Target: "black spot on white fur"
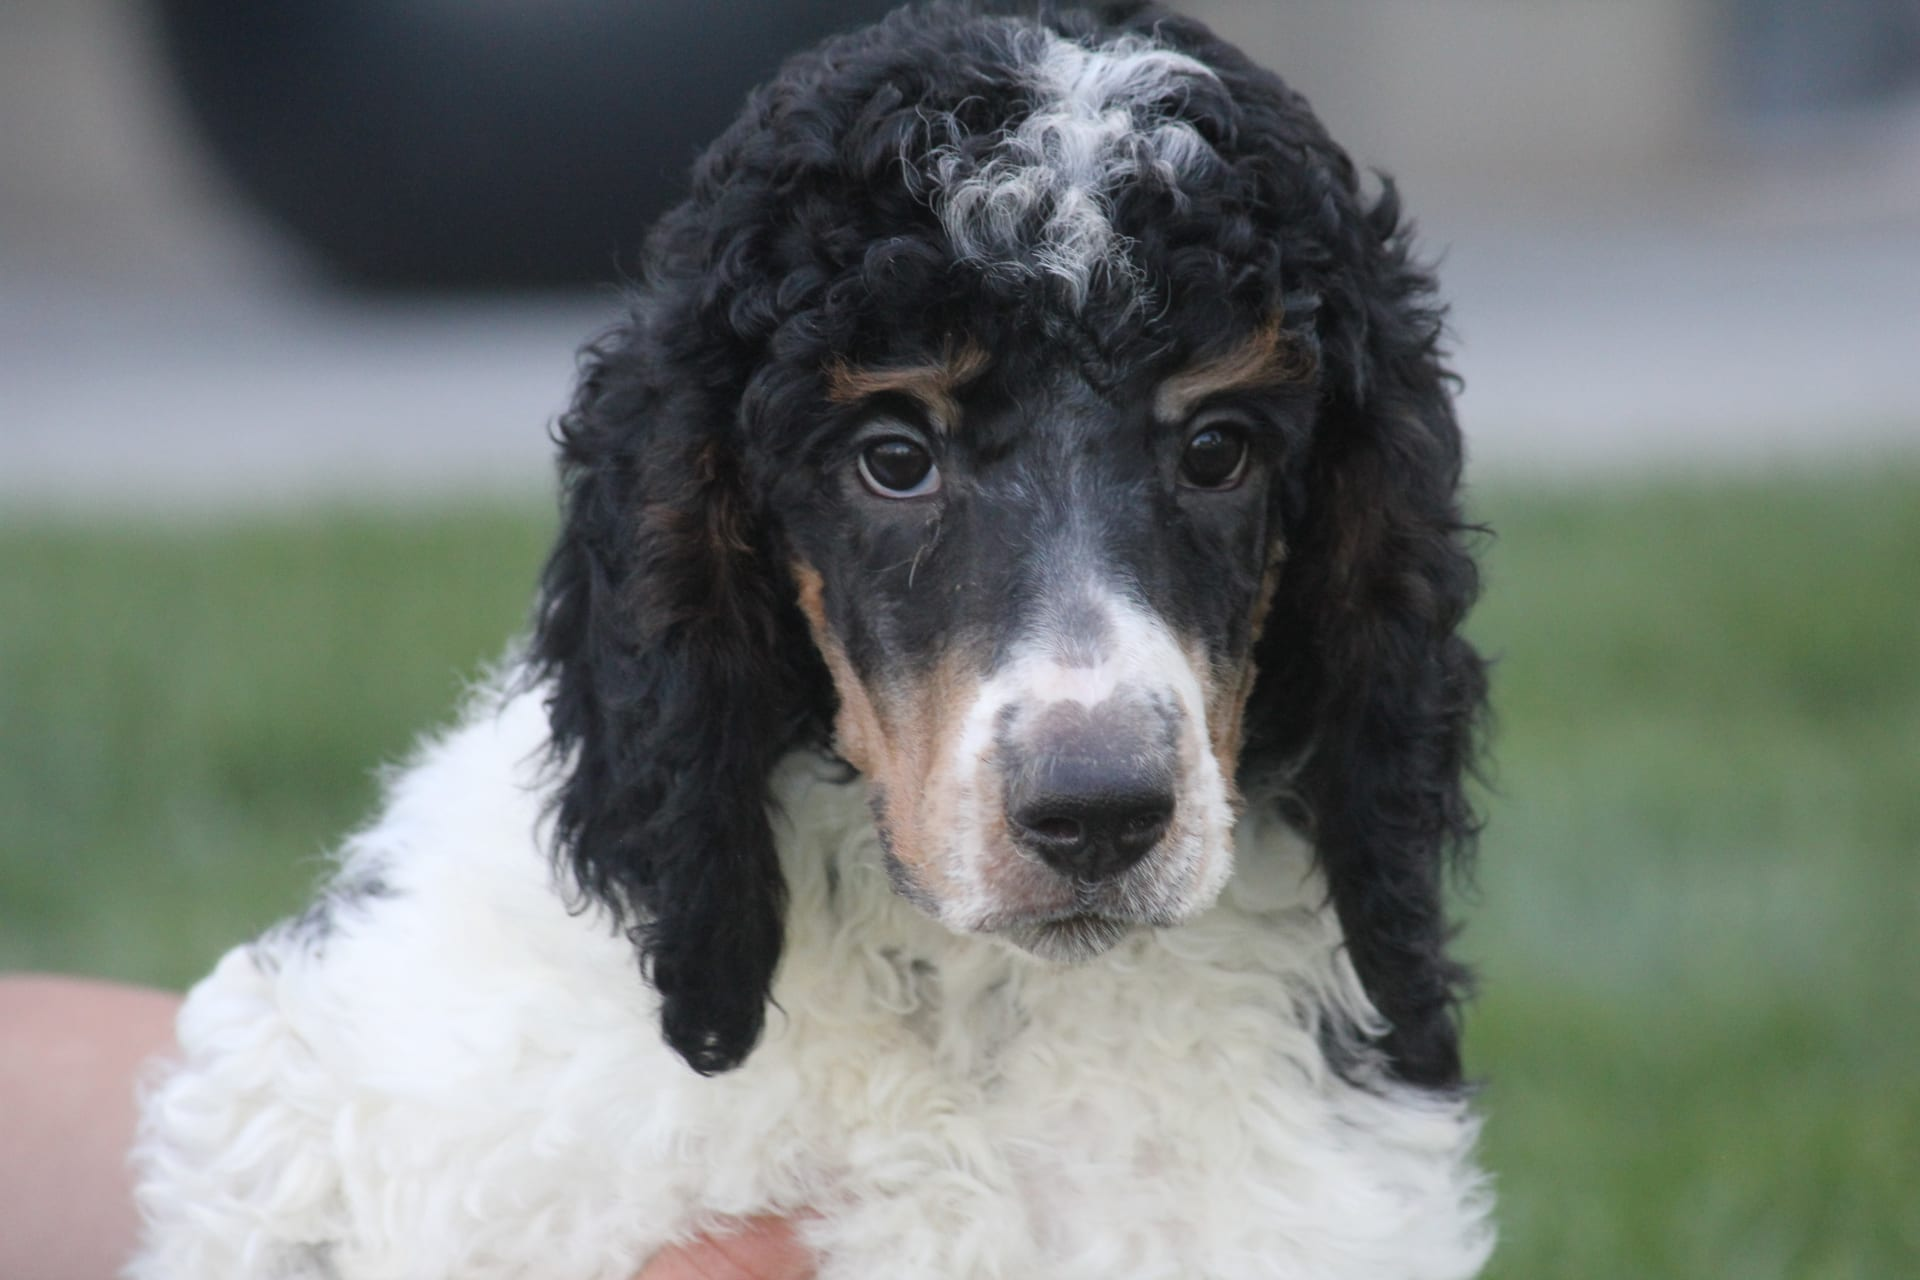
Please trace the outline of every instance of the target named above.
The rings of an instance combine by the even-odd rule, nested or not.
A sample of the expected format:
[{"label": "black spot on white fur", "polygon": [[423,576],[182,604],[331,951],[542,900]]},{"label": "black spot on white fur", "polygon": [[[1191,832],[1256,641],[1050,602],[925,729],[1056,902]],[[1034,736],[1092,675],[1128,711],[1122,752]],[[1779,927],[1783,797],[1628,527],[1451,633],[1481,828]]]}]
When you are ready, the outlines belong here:
[{"label": "black spot on white fur", "polygon": [[349,918],[363,913],[374,903],[394,896],[396,892],[382,873],[375,869],[364,869],[336,880],[298,916],[278,927],[288,939],[309,952],[317,954]]}]

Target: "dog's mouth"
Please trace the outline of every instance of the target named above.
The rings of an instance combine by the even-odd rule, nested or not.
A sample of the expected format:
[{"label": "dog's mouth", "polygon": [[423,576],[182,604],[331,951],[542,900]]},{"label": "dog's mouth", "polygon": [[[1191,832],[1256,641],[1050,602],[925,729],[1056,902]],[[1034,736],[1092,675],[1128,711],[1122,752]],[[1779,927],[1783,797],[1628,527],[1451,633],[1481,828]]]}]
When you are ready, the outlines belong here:
[{"label": "dog's mouth", "polygon": [[1131,933],[1139,929],[1153,927],[1164,922],[1141,917],[1080,910],[1008,921],[992,928],[988,931],[1040,959],[1056,963],[1073,964],[1090,960],[1110,950]]}]

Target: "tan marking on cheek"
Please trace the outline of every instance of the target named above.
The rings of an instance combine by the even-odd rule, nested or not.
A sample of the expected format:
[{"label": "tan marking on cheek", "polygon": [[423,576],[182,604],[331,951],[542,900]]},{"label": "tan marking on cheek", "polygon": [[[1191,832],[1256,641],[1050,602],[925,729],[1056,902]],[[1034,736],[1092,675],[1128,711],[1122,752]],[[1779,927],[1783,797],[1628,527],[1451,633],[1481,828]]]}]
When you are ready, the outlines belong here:
[{"label": "tan marking on cheek", "polygon": [[[1184,656],[1200,687],[1206,721],[1207,747],[1226,786],[1228,803],[1237,810],[1239,800],[1235,782],[1244,717],[1245,693],[1251,686],[1243,677],[1243,671],[1252,667],[1250,660],[1237,669],[1213,663],[1198,641],[1182,645]],[[1195,762],[1182,758],[1183,768],[1193,769]]]},{"label": "tan marking on cheek", "polygon": [[835,722],[836,745],[841,755],[871,781],[883,794],[887,834],[892,855],[912,872],[919,887],[935,893],[953,890],[950,871],[941,860],[945,834],[953,831],[962,799],[951,786],[937,785],[941,744],[953,742],[977,685],[951,657],[937,665],[927,681],[870,688],[856,673],[843,645],[826,620],[823,577],[808,563],[796,559],[792,570],[798,589],[798,605],[833,680],[840,705]]},{"label": "tan marking on cheek", "polygon": [[969,799],[965,783],[976,775],[969,762],[952,759],[964,717],[978,691],[978,681],[967,673],[958,657],[950,656],[938,663],[925,681],[897,689],[898,696],[887,718],[889,748],[878,774],[888,796],[895,856],[929,887],[942,886],[953,890],[953,870],[944,857]]},{"label": "tan marking on cheek", "polygon": [[1231,789],[1238,772],[1238,761],[1244,745],[1245,711],[1259,673],[1255,655],[1276,591],[1285,554],[1284,543],[1276,536],[1270,543],[1252,614],[1246,655],[1237,668],[1216,669],[1195,667],[1207,673],[1202,685],[1207,699],[1209,735],[1216,760]]},{"label": "tan marking on cheek", "polygon": [[1218,767],[1227,784],[1231,801],[1238,807],[1237,777],[1239,759],[1244,745],[1245,709],[1257,677],[1257,665],[1250,653],[1237,668],[1221,673],[1225,677],[1208,681],[1210,744]]},{"label": "tan marking on cheek", "polygon": [[818,571],[802,560],[794,561],[793,572],[798,588],[798,604],[833,681],[839,703],[835,721],[836,746],[841,755],[863,773],[872,774],[872,761],[884,755],[885,732],[870,692],[854,671],[843,645],[828,623],[824,603],[824,582]]},{"label": "tan marking on cheek", "polygon": [[1213,395],[1235,390],[1252,390],[1305,382],[1313,375],[1317,364],[1311,351],[1300,345],[1282,327],[1282,318],[1276,315],[1243,343],[1223,354],[1194,366],[1164,381],[1155,394],[1154,413],[1161,421],[1171,423],[1184,419],[1196,405]]},{"label": "tan marking on cheek", "polygon": [[1261,583],[1252,612],[1249,645],[1250,651],[1257,646],[1262,636],[1278,586],[1287,551],[1284,540],[1276,533],[1270,540],[1267,548]]},{"label": "tan marking on cheek", "polygon": [[835,404],[849,404],[884,394],[903,394],[918,400],[927,408],[939,431],[955,430],[960,420],[957,393],[982,373],[990,360],[983,348],[969,341],[948,348],[937,362],[889,368],[857,368],[837,358],[826,367],[828,400]]}]

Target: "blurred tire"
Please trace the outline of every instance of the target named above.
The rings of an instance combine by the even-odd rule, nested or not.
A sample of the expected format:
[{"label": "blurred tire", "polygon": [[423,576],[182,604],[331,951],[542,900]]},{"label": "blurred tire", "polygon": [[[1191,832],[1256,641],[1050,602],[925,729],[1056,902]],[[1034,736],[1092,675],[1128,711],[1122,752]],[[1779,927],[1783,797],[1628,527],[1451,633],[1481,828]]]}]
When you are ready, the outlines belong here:
[{"label": "blurred tire", "polygon": [[250,5],[218,0],[155,0],[166,52],[194,119],[241,190],[334,272],[353,281],[391,287],[546,287],[609,280],[628,268],[651,221],[683,193],[691,160],[735,115],[748,90],[776,70],[784,56],[830,32],[873,19],[892,6],[885,0],[465,0],[278,0]]}]

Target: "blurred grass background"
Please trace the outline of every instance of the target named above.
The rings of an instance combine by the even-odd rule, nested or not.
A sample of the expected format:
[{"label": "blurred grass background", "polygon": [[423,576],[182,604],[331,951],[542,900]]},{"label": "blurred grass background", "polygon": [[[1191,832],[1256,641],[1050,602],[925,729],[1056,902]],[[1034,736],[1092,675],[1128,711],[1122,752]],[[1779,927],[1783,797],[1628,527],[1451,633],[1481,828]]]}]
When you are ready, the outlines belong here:
[{"label": "blurred grass background", "polygon": [[[1498,1277],[1906,1277],[1920,1271],[1920,467],[1909,464],[1826,475],[1488,490],[1476,506],[1497,529],[1475,635],[1499,659],[1489,830],[1477,883],[1463,902],[1464,943],[1485,979],[1468,1027],[1473,1070],[1486,1080],[1486,1150],[1503,1202]],[[377,762],[397,760],[522,628],[551,519],[539,506],[471,505],[402,514],[351,510],[182,524],[51,517],[0,521],[0,968],[49,968],[180,987],[226,947],[302,902],[331,843],[375,803]]]}]

